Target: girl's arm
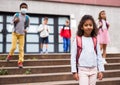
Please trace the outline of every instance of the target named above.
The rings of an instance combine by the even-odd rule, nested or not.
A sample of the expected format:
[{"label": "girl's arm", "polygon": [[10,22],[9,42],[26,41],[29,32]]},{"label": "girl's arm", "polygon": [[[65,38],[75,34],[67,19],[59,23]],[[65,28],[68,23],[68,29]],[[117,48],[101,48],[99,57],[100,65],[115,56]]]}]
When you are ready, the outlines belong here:
[{"label": "girl's arm", "polygon": [[74,39],[73,43],[72,41],[71,54],[71,71],[73,75],[73,77],[75,80],[79,80],[79,77],[77,72],[76,63],[76,58],[77,50],[77,46],[76,39]]},{"label": "girl's arm", "polygon": [[97,28],[100,28],[102,26],[102,22],[99,21],[101,20],[97,20],[96,22],[97,26]]},{"label": "girl's arm", "polygon": [[108,26],[109,29],[110,25],[108,21],[106,21],[106,22]]},{"label": "girl's arm", "polygon": [[98,73],[98,79],[101,80],[102,80],[103,76],[103,73],[105,69],[104,70],[104,65],[102,59],[101,51],[100,50],[100,46],[98,42],[97,44],[97,61]]},{"label": "girl's arm", "polygon": [[71,72],[73,73],[77,72],[76,65],[76,58],[77,50],[77,46],[76,39],[74,39],[73,43],[72,41],[71,52]]}]

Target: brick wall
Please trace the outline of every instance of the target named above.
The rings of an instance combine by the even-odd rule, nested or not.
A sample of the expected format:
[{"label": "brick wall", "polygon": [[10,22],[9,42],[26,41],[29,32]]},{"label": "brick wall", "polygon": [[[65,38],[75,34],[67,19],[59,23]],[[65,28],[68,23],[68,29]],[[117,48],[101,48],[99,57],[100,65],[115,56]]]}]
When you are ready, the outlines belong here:
[{"label": "brick wall", "polygon": [[[115,6],[120,7],[120,0],[43,0],[43,1],[47,1],[60,2],[69,3],[82,4],[86,4],[97,5],[110,6]],[[42,0],[41,0],[41,1],[42,1]]]}]

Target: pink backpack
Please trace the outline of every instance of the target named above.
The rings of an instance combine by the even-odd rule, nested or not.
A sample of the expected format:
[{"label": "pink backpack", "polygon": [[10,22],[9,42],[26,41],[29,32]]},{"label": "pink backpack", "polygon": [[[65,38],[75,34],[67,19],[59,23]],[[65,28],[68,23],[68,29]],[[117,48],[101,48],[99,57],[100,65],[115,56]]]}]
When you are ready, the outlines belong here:
[{"label": "pink backpack", "polygon": [[[78,36],[76,36],[77,48],[76,63],[77,64],[78,64],[78,60],[82,51],[82,37]],[[97,37],[92,37],[92,38],[94,45],[94,49],[97,54],[96,45],[97,47]]]}]

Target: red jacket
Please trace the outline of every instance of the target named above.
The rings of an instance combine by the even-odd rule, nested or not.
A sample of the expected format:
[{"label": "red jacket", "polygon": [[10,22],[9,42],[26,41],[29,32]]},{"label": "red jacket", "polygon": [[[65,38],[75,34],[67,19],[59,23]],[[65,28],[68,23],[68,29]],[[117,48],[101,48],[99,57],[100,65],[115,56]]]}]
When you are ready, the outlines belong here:
[{"label": "red jacket", "polygon": [[70,27],[66,26],[62,26],[64,27],[61,29],[60,35],[65,38],[70,38],[71,36],[71,31]]}]

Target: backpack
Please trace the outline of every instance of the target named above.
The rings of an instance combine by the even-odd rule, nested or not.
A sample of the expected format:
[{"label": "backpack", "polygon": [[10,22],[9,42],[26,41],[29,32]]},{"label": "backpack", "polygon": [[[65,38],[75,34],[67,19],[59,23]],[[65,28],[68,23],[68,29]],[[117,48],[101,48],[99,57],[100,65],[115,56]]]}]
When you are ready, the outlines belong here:
[{"label": "backpack", "polygon": [[[78,36],[76,36],[77,48],[76,63],[76,67],[78,64],[78,60],[82,51],[82,37]],[[94,45],[94,49],[97,55],[96,45],[97,47],[97,37],[92,37],[93,43]]]},{"label": "backpack", "polygon": [[[107,30],[109,27],[109,26],[107,22],[106,23]],[[99,22],[103,23],[102,20],[99,20]],[[99,29],[102,29],[102,26],[100,26]]]},{"label": "backpack", "polygon": [[[27,15],[25,15],[25,30],[27,26],[29,21],[29,16]],[[19,13],[14,14],[17,15],[14,17],[19,17]],[[16,24],[13,26],[16,26],[17,22]]]}]

